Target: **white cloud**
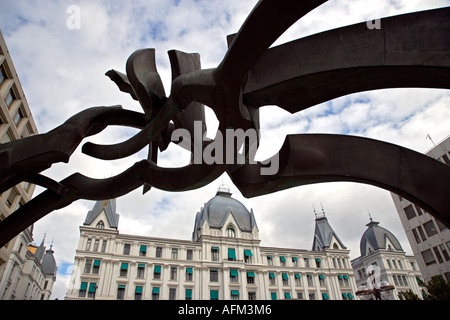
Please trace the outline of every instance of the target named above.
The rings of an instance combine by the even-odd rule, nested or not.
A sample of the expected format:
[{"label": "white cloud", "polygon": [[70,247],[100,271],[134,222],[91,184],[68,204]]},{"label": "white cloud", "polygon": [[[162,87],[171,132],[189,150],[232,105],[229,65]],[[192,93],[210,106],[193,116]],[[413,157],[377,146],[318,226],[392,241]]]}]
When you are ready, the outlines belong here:
[{"label": "white cloud", "polygon": [[[126,6],[120,1],[80,1],[75,4],[81,8],[81,29],[69,30],[66,25],[66,9],[74,1],[3,1],[0,7],[0,25],[40,132],[45,132],[59,125],[75,113],[92,106],[121,104],[124,108],[140,111],[140,105],[121,91],[103,73],[112,68],[124,72],[126,59],[135,50],[147,47],[156,48],[157,67],[164,83],[166,94],[170,94],[171,72],[167,51],[173,49],[200,53],[203,68],[216,68],[226,52],[226,35],[237,32],[257,1],[190,1],[142,0]],[[354,94],[321,104],[293,115],[276,107],[261,108],[262,141],[256,158],[262,159],[274,154],[282,146],[286,133],[342,133],[363,136],[398,144],[424,153],[432,144],[424,137],[429,133],[436,143],[449,134],[450,114],[450,95],[447,90],[415,89],[391,89]],[[332,226],[351,251],[351,258],[359,256],[359,240],[368,221],[368,209],[376,221],[396,235],[407,253],[411,251],[389,193],[375,187],[352,183],[325,183],[300,187],[246,200],[225,175],[224,182],[232,186],[233,196],[254,210],[263,245],[311,249],[314,228],[313,204],[318,211],[322,203]],[[196,212],[214,195],[222,177],[198,190],[173,193],[153,189],[143,196],[140,188],[118,199],[117,205],[120,216],[119,231],[125,233],[190,240]],[[325,30],[384,16],[450,5],[450,1],[368,1],[356,0],[351,2],[329,1],[296,23],[278,40],[277,44]],[[54,247],[57,264],[65,267],[72,262],[79,237],[79,228],[95,202],[80,200],[65,208],[51,213],[35,224],[34,236],[37,243],[47,231],[48,239],[55,238]],[[68,164],[56,164],[44,173],[59,180],[77,171],[92,177],[102,178],[117,174],[146,156],[146,150],[127,158],[115,161],[96,160],[82,154],[79,147]],[[87,140],[99,143],[115,143],[131,137],[136,131],[115,127]],[[167,167],[185,165],[189,158],[172,145],[161,157],[160,163]],[[69,277],[62,269],[58,275],[53,297],[63,298]],[[208,122],[217,126],[217,121],[208,110]],[[215,129],[209,128],[208,136],[213,138]]]}]

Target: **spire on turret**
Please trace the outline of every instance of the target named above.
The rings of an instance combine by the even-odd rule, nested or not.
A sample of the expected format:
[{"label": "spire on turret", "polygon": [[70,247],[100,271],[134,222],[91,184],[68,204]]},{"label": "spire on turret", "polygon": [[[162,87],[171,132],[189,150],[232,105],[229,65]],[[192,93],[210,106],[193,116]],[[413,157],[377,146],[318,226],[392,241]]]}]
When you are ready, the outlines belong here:
[{"label": "spire on turret", "polygon": [[322,211],[319,213],[316,212],[314,206],[313,207],[314,212],[315,216],[315,228],[313,244],[312,249],[314,251],[322,251],[328,248],[346,249],[346,248],[333,229],[330,225],[326,217],[324,209],[321,202],[321,207]]}]

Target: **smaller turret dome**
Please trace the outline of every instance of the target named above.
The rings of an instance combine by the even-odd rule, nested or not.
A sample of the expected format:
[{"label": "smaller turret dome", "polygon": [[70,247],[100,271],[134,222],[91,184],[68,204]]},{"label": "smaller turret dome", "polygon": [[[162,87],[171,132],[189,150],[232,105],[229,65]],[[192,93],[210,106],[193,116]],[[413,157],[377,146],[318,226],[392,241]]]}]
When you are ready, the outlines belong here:
[{"label": "smaller turret dome", "polygon": [[399,241],[391,232],[384,228],[379,226],[379,222],[376,222],[371,219],[370,223],[367,224],[368,228],[364,233],[361,239],[360,244],[360,248],[361,256],[365,256],[369,254],[378,250],[403,251]]}]

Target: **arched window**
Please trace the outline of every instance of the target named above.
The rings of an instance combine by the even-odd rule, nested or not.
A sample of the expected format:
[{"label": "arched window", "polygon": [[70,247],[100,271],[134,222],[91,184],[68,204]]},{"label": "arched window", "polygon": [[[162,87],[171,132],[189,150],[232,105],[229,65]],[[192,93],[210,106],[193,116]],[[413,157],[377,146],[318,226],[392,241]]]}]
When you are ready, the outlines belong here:
[{"label": "arched window", "polygon": [[97,223],[96,228],[100,229],[104,229],[105,227],[104,223],[102,222],[104,221],[101,221]]},{"label": "arched window", "polygon": [[338,245],[335,243],[333,245],[333,249],[339,249]]},{"label": "arched window", "polygon": [[235,231],[233,227],[229,226],[231,227],[228,227],[226,231],[227,231],[227,236],[233,238],[235,238],[236,234],[235,236]]}]

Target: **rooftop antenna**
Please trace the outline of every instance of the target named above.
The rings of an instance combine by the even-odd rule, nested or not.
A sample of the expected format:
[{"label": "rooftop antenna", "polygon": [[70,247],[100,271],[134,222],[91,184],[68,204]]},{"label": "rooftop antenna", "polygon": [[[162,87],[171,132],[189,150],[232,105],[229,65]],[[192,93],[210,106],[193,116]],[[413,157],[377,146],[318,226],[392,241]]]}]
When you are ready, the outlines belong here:
[{"label": "rooftop antenna", "polygon": [[317,213],[315,209],[314,205],[312,205],[314,214],[315,214],[316,219],[317,217]]},{"label": "rooftop antenna", "polygon": [[371,223],[372,221],[373,223],[373,219],[368,208],[367,209]]}]

